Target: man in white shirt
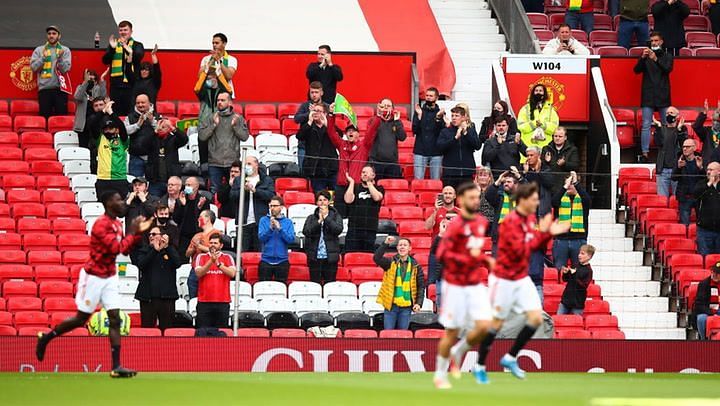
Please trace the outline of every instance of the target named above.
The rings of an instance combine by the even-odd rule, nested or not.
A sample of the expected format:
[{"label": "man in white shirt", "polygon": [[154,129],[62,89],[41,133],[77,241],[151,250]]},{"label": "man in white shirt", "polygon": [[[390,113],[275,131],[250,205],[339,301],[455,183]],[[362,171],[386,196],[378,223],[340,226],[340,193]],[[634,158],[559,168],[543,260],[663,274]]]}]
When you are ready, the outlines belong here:
[{"label": "man in white shirt", "polygon": [[202,72],[207,73],[211,70],[215,71],[218,78],[223,77],[228,83],[232,98],[235,98],[235,93],[232,81],[232,78],[236,72],[237,66],[237,59],[226,52],[227,36],[222,33],[217,33],[213,35],[212,44],[212,52],[201,60],[199,76]]},{"label": "man in white shirt", "polygon": [[589,49],[580,42],[573,38],[570,26],[566,24],[561,24],[558,29],[557,33],[557,37],[549,41],[543,50],[543,55],[589,55],[590,53]]}]

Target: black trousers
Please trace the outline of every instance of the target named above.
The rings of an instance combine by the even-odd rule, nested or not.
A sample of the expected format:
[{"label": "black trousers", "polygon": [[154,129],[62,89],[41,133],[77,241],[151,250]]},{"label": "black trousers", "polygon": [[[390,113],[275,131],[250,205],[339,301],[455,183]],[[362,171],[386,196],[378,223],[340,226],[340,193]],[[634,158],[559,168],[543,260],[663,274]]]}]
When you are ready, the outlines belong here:
[{"label": "black trousers", "polygon": [[128,193],[129,183],[125,180],[97,180],[95,186],[98,199],[99,201],[101,198],[103,193],[113,191],[118,192],[121,196],[124,201]]},{"label": "black trousers", "polygon": [[347,186],[336,185],[334,191],[333,202],[333,206],[338,212],[342,218],[347,218],[347,206],[344,200],[344,195],[347,189]]},{"label": "black trousers", "polygon": [[258,271],[259,275],[259,281],[272,281],[272,280],[284,283],[286,283],[288,278],[289,270],[289,262],[286,262],[275,265],[269,264],[264,262],[260,262]]},{"label": "black trousers", "polygon": [[161,330],[172,327],[175,308],[175,299],[166,299],[154,298],[149,301],[140,301],[141,325],[144,328],[152,328],[158,325]]},{"label": "black trousers", "polygon": [[375,169],[376,176],[375,179],[376,181],[384,179],[397,179],[402,178],[402,171],[400,166],[396,163],[370,162],[369,162]]},{"label": "black trousers", "polygon": [[111,99],[115,102],[113,106],[113,111],[119,116],[127,116],[132,110],[133,112],[135,102],[132,98],[132,88],[128,87],[112,86],[111,84],[110,91],[110,95]]},{"label": "black trousers", "polygon": [[38,91],[39,114],[47,118],[51,116],[66,115],[68,114],[67,104],[68,102],[68,94],[63,92],[59,89],[46,89]]},{"label": "black trousers", "polygon": [[311,281],[321,284],[336,281],[337,268],[338,264],[337,261],[331,262],[326,259],[312,259],[308,258],[308,264]]},{"label": "black trousers", "polygon": [[196,309],[197,314],[196,317],[196,327],[199,328],[208,327],[223,328],[227,328],[228,324],[230,307],[230,303],[212,302],[198,302]]},{"label": "black trousers", "polygon": [[345,244],[345,252],[374,252],[375,248],[375,241],[377,230],[370,230],[360,229],[350,226],[346,235]]},{"label": "black trousers", "polygon": [[242,237],[241,248],[243,252],[260,252],[262,248],[262,245],[259,239],[258,234],[258,227],[257,223],[251,223],[243,226],[243,233]]}]

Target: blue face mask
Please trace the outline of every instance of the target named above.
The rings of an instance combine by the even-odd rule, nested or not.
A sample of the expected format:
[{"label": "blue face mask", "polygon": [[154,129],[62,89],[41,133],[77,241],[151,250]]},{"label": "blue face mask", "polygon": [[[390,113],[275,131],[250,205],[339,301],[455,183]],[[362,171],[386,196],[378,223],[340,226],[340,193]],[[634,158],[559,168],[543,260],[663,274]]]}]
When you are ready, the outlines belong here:
[{"label": "blue face mask", "polygon": [[192,187],[188,186],[187,185],[184,189],[184,193],[187,195],[189,195],[193,194],[194,191]]},{"label": "blue face mask", "polygon": [[206,79],[205,83],[206,87],[211,88],[216,88],[217,86],[217,81],[210,79]]},{"label": "blue face mask", "polygon": [[254,171],[253,167],[248,165],[249,166],[245,166],[245,172],[246,176],[252,176],[252,175]]}]

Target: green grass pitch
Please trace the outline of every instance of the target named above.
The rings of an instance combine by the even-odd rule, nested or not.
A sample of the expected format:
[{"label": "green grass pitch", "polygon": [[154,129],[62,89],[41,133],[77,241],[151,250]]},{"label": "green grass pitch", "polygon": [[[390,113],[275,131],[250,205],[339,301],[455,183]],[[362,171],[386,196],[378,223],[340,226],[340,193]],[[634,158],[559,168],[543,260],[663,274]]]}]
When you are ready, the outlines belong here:
[{"label": "green grass pitch", "polygon": [[0,373],[0,405],[70,405],[161,405],[165,404],[182,405],[240,404],[245,405],[395,405],[622,405],[720,405],[719,375],[647,374],[530,373],[526,381],[519,381],[505,373],[490,373],[491,385],[477,385],[471,375],[466,374],[449,390],[439,391],[432,386],[432,374],[425,373],[146,373],[141,373],[133,379],[112,379],[105,374]]}]

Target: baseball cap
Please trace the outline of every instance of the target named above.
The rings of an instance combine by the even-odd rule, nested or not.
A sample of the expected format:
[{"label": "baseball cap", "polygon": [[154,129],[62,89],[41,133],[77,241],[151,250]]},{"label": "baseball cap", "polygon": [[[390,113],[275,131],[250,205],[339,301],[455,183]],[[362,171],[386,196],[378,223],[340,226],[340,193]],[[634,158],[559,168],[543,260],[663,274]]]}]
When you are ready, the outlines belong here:
[{"label": "baseball cap", "polygon": [[714,273],[720,273],[720,261],[718,261],[711,267],[711,271]]},{"label": "baseball cap", "polygon": [[53,30],[59,33],[60,33],[59,27],[55,25],[51,25],[47,27],[46,28],[46,34],[49,31]]},{"label": "baseball cap", "polygon": [[143,177],[137,177],[133,179],[132,184],[141,183],[147,184],[149,182]]},{"label": "baseball cap", "polygon": [[104,120],[103,124],[101,128],[103,129],[108,128],[116,128],[118,127],[114,120],[107,118],[109,119]]}]

